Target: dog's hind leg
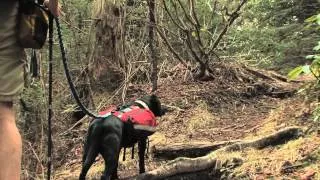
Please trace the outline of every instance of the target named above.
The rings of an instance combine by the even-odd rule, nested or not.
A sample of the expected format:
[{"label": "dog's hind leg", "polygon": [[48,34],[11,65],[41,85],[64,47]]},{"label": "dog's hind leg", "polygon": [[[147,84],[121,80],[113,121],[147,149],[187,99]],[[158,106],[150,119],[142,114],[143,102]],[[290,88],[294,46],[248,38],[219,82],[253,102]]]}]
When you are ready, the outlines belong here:
[{"label": "dog's hind leg", "polygon": [[96,157],[97,157],[98,153],[98,147],[94,146],[92,146],[88,148],[88,152],[86,152],[86,157],[84,159],[82,168],[79,180],[85,180],[86,175],[88,171],[94,162]]},{"label": "dog's hind leg", "polygon": [[145,172],[145,154],[147,139],[142,139],[138,141],[138,147],[139,153],[138,151],[139,159],[139,172],[140,174]]},{"label": "dog's hind leg", "polygon": [[94,134],[92,134],[93,130],[93,127],[90,127],[88,133],[87,138],[84,145],[82,164],[82,169],[80,175],[79,180],[85,180],[86,175],[89,169],[92,165],[94,163],[95,159],[99,152],[99,147],[94,136]]},{"label": "dog's hind leg", "polygon": [[104,174],[101,178],[101,180],[118,179],[117,172],[118,163],[120,150],[121,139],[118,135],[114,134],[111,134],[106,137],[105,137],[103,141],[102,150],[101,154],[104,159],[105,163],[105,167]]}]

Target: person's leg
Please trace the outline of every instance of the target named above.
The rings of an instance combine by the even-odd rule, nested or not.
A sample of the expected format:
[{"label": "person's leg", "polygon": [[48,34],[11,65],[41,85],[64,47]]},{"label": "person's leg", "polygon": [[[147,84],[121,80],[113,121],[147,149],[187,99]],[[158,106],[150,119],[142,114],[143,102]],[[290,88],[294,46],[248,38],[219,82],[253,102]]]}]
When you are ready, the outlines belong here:
[{"label": "person's leg", "polygon": [[14,111],[12,107],[12,103],[4,103],[0,102],[0,180],[20,180],[21,162],[22,146],[21,137],[15,123],[15,115]]},{"label": "person's leg", "polygon": [[22,145],[21,138],[15,122],[15,113],[12,106],[12,103],[4,103],[7,102],[13,102],[17,99],[23,88],[24,84],[24,64],[22,60],[23,50],[18,41],[18,31],[17,24],[19,1],[13,0],[15,1],[0,1],[0,22],[0,96],[0,180],[20,180]]}]

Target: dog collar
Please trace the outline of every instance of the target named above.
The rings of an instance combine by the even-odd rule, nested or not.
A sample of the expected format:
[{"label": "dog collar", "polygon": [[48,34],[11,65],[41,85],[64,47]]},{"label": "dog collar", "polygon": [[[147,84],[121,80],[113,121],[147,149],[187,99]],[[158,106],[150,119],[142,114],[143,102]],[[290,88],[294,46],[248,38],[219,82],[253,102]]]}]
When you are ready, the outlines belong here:
[{"label": "dog collar", "polygon": [[135,100],[135,103],[139,104],[145,108],[145,109],[149,110],[149,109],[148,105],[144,102],[140,100]]}]

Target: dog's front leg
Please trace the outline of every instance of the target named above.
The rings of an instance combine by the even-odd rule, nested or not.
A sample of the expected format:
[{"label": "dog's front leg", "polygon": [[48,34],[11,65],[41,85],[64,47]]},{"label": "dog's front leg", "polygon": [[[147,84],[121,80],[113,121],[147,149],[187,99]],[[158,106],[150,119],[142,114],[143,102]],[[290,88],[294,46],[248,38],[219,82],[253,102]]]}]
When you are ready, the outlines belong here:
[{"label": "dog's front leg", "polygon": [[139,140],[138,143],[138,147],[139,153],[138,151],[139,157],[139,172],[140,174],[145,172],[145,154],[147,139],[141,139],[143,140]]}]

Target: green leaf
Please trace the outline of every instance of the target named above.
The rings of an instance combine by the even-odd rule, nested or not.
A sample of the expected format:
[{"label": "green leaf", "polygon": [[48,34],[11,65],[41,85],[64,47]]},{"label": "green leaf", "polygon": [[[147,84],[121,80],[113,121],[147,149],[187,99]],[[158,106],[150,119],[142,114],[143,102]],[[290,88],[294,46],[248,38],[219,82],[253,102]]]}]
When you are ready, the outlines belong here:
[{"label": "green leaf", "polygon": [[310,17],[305,20],[305,22],[311,23],[312,22],[316,21],[318,19],[317,16],[318,15],[314,15]]},{"label": "green leaf", "polygon": [[292,80],[297,78],[303,71],[303,66],[299,66],[293,69],[293,70],[288,73],[288,76],[289,80]]},{"label": "green leaf", "polygon": [[312,49],[316,51],[320,50],[320,42],[317,43],[319,44]]},{"label": "green leaf", "polygon": [[319,69],[320,71],[320,65],[317,61],[313,61],[313,63],[311,65],[311,69],[313,73],[316,77],[319,77],[320,73]]},{"label": "green leaf", "polygon": [[310,67],[310,65],[304,65],[306,66],[302,66],[302,69],[303,73],[308,74],[312,73],[311,72]]},{"label": "green leaf", "polygon": [[305,20],[305,22],[309,23],[316,22],[319,26],[320,24],[320,14],[316,15],[310,17]]},{"label": "green leaf", "polygon": [[306,59],[314,59],[315,57],[315,55],[308,55],[307,54]]},{"label": "green leaf", "polygon": [[207,27],[203,27],[199,30],[202,32],[207,32],[208,31]]},{"label": "green leaf", "polygon": [[319,13],[316,17],[316,21],[319,26],[320,24],[320,15]]}]

